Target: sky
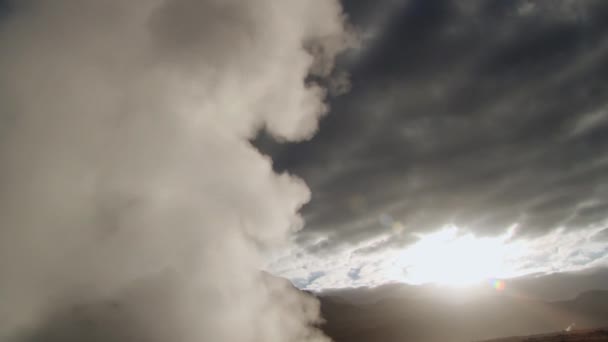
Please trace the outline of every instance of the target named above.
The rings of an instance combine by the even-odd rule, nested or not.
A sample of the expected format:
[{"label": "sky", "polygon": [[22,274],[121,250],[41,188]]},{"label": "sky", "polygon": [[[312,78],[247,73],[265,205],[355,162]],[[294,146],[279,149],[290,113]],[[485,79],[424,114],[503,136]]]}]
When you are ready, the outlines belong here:
[{"label": "sky", "polygon": [[299,287],[317,290],[328,288],[377,285],[386,281],[467,283],[490,277],[510,277],[540,272],[549,273],[597,267],[608,264],[608,171],[608,111],[605,80],[608,73],[608,5],[603,1],[460,1],[384,0],[369,2],[345,0],[344,8],[361,39],[361,48],[348,51],[339,58],[338,69],[350,77],[350,92],[330,99],[331,112],[322,119],[318,134],[311,140],[298,143],[275,143],[261,135],[254,143],[273,159],[275,169],[301,176],[311,189],[311,201],[302,209],[306,225],[294,238],[295,248],[276,255],[269,268],[292,279]]}]

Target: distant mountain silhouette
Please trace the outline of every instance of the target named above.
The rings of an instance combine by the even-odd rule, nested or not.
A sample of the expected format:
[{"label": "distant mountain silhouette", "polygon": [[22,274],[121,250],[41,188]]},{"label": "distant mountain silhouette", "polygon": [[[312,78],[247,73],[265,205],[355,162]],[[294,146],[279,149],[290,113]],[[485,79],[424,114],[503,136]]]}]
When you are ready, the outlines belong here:
[{"label": "distant mountain silhouette", "polygon": [[436,287],[419,287],[407,285],[389,285],[374,289],[352,289],[344,291],[332,291],[319,295],[322,313],[327,322],[321,328],[337,342],[388,342],[395,341],[440,342],[477,341],[509,336],[519,336],[562,331],[574,323],[577,329],[598,328],[608,326],[608,291],[588,291],[571,300],[549,302],[523,296],[478,289],[455,289]]}]

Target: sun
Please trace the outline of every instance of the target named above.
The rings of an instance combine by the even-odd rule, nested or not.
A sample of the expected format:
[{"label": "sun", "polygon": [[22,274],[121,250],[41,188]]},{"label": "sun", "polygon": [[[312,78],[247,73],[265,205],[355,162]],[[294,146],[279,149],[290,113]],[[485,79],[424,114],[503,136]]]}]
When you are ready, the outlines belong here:
[{"label": "sun", "polygon": [[397,262],[399,267],[404,270],[404,282],[417,284],[432,283],[455,286],[466,286],[476,284],[488,279],[505,277],[514,272],[513,266],[509,261],[509,257],[514,254],[514,245],[507,243],[507,239],[512,235],[514,229],[509,229],[506,234],[496,237],[477,237],[471,233],[461,233],[459,228],[451,226],[430,234],[420,235],[419,241],[404,251],[399,257]]}]

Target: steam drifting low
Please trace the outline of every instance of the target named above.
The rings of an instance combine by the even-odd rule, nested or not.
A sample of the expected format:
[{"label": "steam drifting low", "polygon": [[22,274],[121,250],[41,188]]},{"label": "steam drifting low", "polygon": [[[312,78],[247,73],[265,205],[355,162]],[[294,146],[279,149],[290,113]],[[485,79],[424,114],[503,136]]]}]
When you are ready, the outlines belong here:
[{"label": "steam drifting low", "polygon": [[0,287],[0,339],[11,341],[278,341],[326,341],[312,325],[318,320],[318,304],[287,285],[260,274],[260,249],[278,245],[303,223],[296,211],[309,199],[309,190],[299,178],[273,172],[270,159],[259,153],[248,141],[262,128],[281,141],[307,139],[315,132],[318,119],[326,111],[322,87],[305,81],[310,73],[323,77],[330,75],[334,58],[349,42],[339,2],[331,0],[283,1],[196,0],[104,1],[91,0],[21,1],[10,3],[0,21],[0,74]]}]

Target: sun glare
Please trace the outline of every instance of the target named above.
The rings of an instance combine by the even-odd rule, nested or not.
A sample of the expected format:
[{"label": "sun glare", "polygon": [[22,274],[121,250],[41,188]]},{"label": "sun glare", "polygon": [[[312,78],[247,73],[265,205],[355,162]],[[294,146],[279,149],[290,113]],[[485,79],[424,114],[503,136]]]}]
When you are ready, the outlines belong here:
[{"label": "sun glare", "polygon": [[[488,279],[499,278],[511,275],[515,272],[513,264],[509,262],[509,256],[513,256],[517,245],[507,242],[508,238],[513,235],[514,226],[501,236],[479,238],[470,233],[461,233],[457,227],[450,226],[437,232],[420,236],[420,240],[401,254],[398,260],[399,267],[404,270],[404,281],[417,284],[428,283],[433,283],[456,286],[464,286],[476,284]],[[496,289],[504,289],[504,283],[496,285]]]}]

